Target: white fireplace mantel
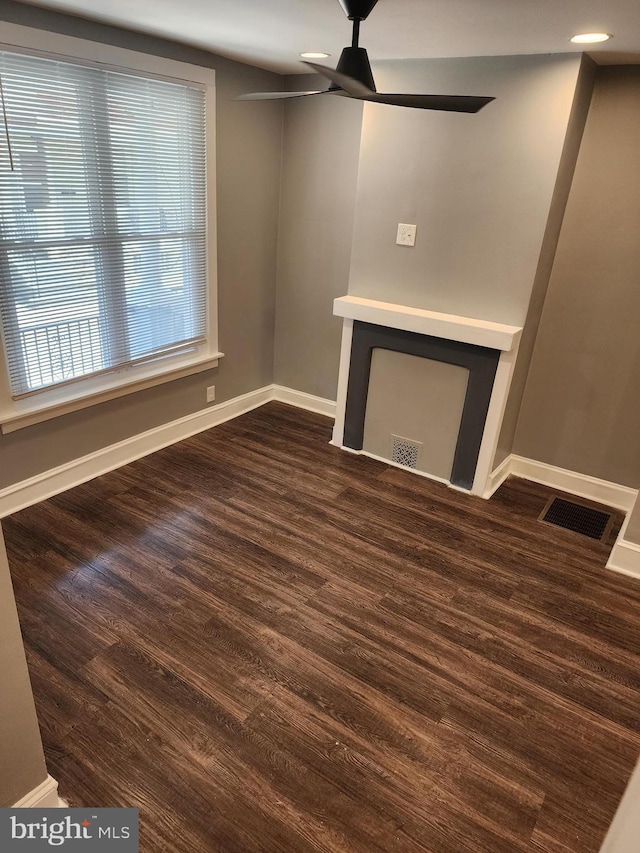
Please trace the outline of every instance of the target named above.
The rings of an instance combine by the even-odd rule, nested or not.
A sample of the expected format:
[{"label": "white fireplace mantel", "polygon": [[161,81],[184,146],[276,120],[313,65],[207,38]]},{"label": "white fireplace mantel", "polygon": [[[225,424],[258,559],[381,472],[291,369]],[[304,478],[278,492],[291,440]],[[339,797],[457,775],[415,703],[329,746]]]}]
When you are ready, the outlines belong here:
[{"label": "white fireplace mantel", "polygon": [[347,295],[334,299],[334,314],[343,318],[343,328],[336,415],[332,444],[346,449],[343,444],[346,404],[354,321],[362,322],[497,350],[500,354],[471,493],[487,498],[491,495],[492,469],[522,331],[522,327],[503,324],[464,316],[454,315]]},{"label": "white fireplace mantel", "polygon": [[454,315],[358,297],[344,296],[334,300],[334,315],[349,319],[462,342],[504,351],[512,351],[518,344],[522,328],[464,316]]}]

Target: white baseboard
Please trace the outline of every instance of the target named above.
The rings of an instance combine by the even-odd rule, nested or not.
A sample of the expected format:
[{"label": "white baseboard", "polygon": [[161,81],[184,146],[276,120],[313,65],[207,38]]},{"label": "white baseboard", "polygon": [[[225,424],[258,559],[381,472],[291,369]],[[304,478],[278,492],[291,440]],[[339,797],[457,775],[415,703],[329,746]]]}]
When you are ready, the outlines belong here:
[{"label": "white baseboard", "polygon": [[162,425],[86,455],[0,490],[0,519],[104,474],[175,443],[228,421],[273,400],[279,401],[335,418],[335,402],[281,386],[269,385]]},{"label": "white baseboard", "polygon": [[131,437],[0,490],[0,519],[97,477],[170,445],[225,422],[262,405],[274,398],[273,386],[268,386],[232,399]]},{"label": "white baseboard", "polygon": [[622,510],[626,512],[632,508],[638,494],[638,490],[576,472],[571,471],[519,456],[511,455],[509,459],[508,472],[513,475],[558,489],[586,499]]},{"label": "white baseboard", "polygon": [[273,385],[273,399],[285,403],[313,412],[325,415],[334,418],[336,414],[336,402],[282,386]]},{"label": "white baseboard", "polygon": [[626,533],[631,515],[638,504],[638,498],[635,504],[628,513],[624,521],[617,539],[610,554],[607,564],[607,568],[622,574],[638,578],[640,578],[640,544],[635,543],[626,539]]},{"label": "white baseboard", "polygon": [[47,776],[46,780],[14,804],[11,808],[51,808],[64,807],[67,805],[58,796],[58,783],[51,776]]},{"label": "white baseboard", "polygon": [[482,495],[483,499],[489,499],[505,481],[511,472],[511,466],[512,456],[510,455],[489,475],[485,489]]},{"label": "white baseboard", "polygon": [[626,540],[619,536],[612,550],[606,567],[611,570],[623,574],[640,579],[640,545]]},{"label": "white baseboard", "polygon": [[483,497],[489,498],[506,479],[510,474],[560,490],[576,496],[622,510],[626,513],[626,517],[608,560],[606,567],[611,570],[640,579],[640,545],[630,541],[625,538],[629,518],[638,498],[638,491],[624,486],[522,457],[511,455],[490,475]]}]

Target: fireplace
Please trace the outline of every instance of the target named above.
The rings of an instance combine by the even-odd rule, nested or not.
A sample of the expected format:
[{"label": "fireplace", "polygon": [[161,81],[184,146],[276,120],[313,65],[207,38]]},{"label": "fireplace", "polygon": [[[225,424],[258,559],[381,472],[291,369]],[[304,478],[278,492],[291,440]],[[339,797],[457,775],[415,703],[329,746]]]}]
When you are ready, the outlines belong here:
[{"label": "fireplace", "polygon": [[[469,372],[456,436],[451,437],[455,447],[449,480],[451,486],[481,495],[486,495],[520,336],[522,329],[518,327],[349,296],[334,300],[334,313],[344,319],[336,419],[332,443],[352,452],[366,452],[363,446],[373,351],[386,350],[461,367]],[[429,416],[437,421],[438,411],[430,411]]]}]

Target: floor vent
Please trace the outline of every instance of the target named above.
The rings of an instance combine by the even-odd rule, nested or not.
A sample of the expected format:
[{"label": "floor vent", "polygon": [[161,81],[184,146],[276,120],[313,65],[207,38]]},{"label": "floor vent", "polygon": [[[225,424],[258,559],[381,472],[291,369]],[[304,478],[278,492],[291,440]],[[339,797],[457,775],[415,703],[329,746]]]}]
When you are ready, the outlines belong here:
[{"label": "floor vent", "polygon": [[539,518],[542,521],[580,534],[596,540],[604,540],[609,534],[613,521],[612,514],[575,502],[553,497],[548,502]]},{"label": "floor vent", "polygon": [[393,462],[413,469],[417,468],[419,452],[422,446],[422,443],[403,438],[392,434],[392,451],[391,458]]}]

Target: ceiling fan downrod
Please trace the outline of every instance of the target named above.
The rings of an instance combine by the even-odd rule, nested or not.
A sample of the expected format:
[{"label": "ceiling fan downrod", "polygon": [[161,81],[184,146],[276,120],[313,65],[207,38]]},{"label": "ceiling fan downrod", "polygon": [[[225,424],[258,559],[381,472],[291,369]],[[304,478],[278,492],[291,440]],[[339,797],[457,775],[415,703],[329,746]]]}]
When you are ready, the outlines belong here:
[{"label": "ceiling fan downrod", "polygon": [[[345,47],[342,52],[336,69],[338,72],[356,80],[375,93],[376,89],[372,71],[366,49],[359,47],[360,22],[365,19],[376,4],[377,0],[366,2],[357,2],[357,0],[340,0],[341,5],[353,23],[352,43],[350,47]],[[338,86],[332,86],[331,90],[338,90]]]},{"label": "ceiling fan downrod", "polygon": [[354,19],[353,22],[352,47],[358,49],[359,45],[360,19]]}]

